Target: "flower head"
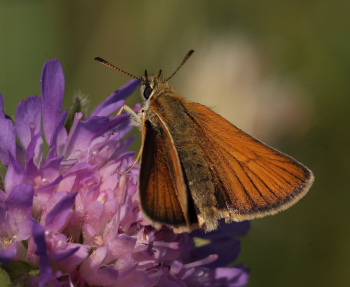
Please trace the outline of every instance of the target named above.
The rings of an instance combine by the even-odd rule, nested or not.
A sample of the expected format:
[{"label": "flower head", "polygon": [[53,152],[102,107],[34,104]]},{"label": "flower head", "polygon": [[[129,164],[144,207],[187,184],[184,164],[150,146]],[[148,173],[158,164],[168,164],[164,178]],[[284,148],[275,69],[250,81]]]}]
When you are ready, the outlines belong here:
[{"label": "flower head", "polygon": [[[138,166],[123,174],[134,161],[134,153],[128,150],[134,138],[123,140],[131,129],[128,115],[110,116],[123,106],[124,101],[138,86],[138,80],[133,80],[114,93],[98,106],[88,119],[80,112],[75,113],[71,126],[66,127],[68,111],[62,111],[65,82],[62,66],[57,59],[45,63],[41,81],[42,97],[32,96],[20,103],[17,109],[15,122],[5,115],[3,98],[0,94],[0,162],[7,168],[0,194],[0,261],[4,264],[2,268],[10,274],[13,268],[18,268],[17,262],[25,262],[23,273],[18,284],[40,286],[244,286],[248,279],[248,271],[243,268],[225,266],[236,258],[239,251],[239,242],[233,238],[236,234],[212,236],[212,244],[195,249],[193,238],[196,234],[176,234],[169,228],[155,229],[144,219],[140,209],[137,191],[139,170]],[[232,256],[224,260],[222,251],[211,247],[217,242],[224,242]],[[243,222],[245,230],[244,234],[250,226]]]}]

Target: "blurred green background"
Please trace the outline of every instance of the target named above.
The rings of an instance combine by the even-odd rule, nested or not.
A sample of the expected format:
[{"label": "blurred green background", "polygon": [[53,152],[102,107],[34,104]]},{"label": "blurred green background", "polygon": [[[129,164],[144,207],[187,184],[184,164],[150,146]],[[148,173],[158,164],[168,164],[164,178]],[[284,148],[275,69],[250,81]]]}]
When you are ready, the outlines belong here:
[{"label": "blurred green background", "polygon": [[[251,268],[251,286],[350,286],[350,230],[349,226],[350,178],[349,120],[350,110],[350,1],[297,1],[135,1],[2,1],[0,7],[0,92],[4,95],[7,114],[14,115],[19,101],[33,94],[40,95],[40,77],[43,64],[53,58],[61,59],[66,77],[66,108],[70,105],[72,95],[79,90],[89,95],[91,108],[131,78],[100,65],[92,59],[98,55],[133,74],[141,75],[146,67],[150,73],[162,68],[166,76],[172,73],[190,48],[197,51],[172,81],[179,93],[188,98],[210,106],[243,129],[301,161],[314,171],[316,180],[308,195],[292,208],[278,215],[253,221],[251,232],[243,239],[243,250],[238,262]],[[140,101],[136,94],[129,104]]]}]

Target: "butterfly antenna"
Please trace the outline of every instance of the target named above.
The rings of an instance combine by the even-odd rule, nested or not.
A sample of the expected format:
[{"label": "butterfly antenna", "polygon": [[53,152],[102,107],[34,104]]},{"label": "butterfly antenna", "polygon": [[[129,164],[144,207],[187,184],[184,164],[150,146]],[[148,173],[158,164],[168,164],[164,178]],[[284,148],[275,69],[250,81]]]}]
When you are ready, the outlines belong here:
[{"label": "butterfly antenna", "polygon": [[96,57],[95,60],[100,63],[112,69],[116,70],[125,74],[133,78],[141,80],[141,78],[139,77],[137,77],[117,67],[113,65],[107,61],[99,57]]},{"label": "butterfly antenna", "polygon": [[194,52],[194,50],[190,50],[185,57],[181,63],[171,76],[166,79],[167,81],[171,79],[179,70],[185,63]]}]

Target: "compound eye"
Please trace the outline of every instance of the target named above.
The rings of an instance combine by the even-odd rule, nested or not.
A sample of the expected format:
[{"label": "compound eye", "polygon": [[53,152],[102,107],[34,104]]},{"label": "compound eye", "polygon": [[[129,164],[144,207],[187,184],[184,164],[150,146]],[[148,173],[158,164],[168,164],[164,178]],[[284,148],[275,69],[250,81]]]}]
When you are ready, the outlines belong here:
[{"label": "compound eye", "polygon": [[149,99],[149,98],[151,95],[153,91],[153,88],[149,87],[146,87],[143,93],[143,95],[146,100]]}]

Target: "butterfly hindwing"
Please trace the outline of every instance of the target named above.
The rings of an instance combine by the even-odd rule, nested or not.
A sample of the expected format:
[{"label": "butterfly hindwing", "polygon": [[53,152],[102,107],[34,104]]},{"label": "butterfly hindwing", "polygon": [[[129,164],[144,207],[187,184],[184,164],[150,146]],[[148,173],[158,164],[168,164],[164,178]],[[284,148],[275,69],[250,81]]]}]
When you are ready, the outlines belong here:
[{"label": "butterfly hindwing", "polygon": [[172,226],[174,230],[180,232],[189,230],[189,225],[196,225],[196,218],[195,214],[187,214],[193,212],[193,208],[189,211],[187,200],[188,195],[183,178],[182,171],[179,159],[171,138],[164,127],[160,124],[155,128],[149,120],[145,120],[143,127],[144,131],[144,143],[140,176],[140,183],[139,190],[142,209],[146,215],[154,225],[160,227],[163,223]]}]

